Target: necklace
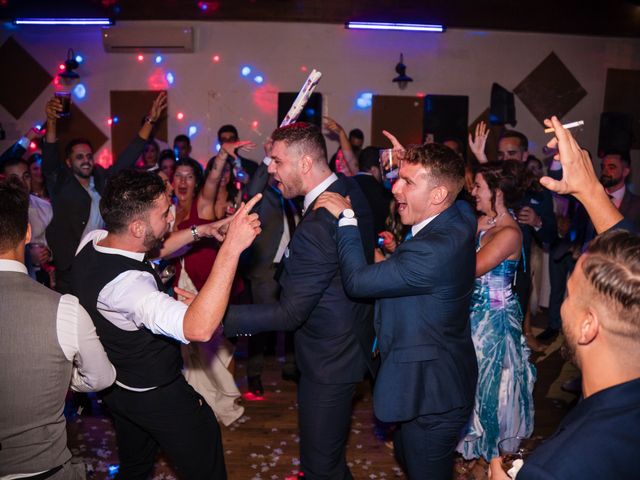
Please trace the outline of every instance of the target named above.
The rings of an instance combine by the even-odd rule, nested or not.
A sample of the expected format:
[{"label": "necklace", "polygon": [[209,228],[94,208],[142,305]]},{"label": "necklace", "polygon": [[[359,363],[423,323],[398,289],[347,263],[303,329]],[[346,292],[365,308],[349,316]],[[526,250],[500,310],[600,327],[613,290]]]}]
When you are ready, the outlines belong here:
[{"label": "necklace", "polygon": [[500,218],[507,212],[502,212],[502,213],[494,217],[488,219],[487,222],[487,223],[491,225],[495,225]]}]

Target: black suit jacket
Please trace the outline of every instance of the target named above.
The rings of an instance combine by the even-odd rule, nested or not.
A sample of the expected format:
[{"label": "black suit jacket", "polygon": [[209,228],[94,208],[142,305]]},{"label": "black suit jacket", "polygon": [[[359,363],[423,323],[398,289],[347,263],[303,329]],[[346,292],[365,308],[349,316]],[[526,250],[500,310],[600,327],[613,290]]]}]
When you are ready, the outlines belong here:
[{"label": "black suit jacket", "polygon": [[550,480],[579,479],[583,480],[620,479],[639,479],[638,467],[636,463],[640,442],[640,378],[600,391],[583,400],[565,417],[555,433],[539,447],[525,460],[524,465],[517,475],[518,480]]},{"label": "black suit jacket", "polygon": [[414,237],[402,243],[386,261],[367,266],[360,246],[358,229],[346,225],[338,229],[340,263],[347,293],[356,297],[375,298],[375,328],[378,338],[381,361],[374,392],[374,408],[377,418],[386,422],[408,421],[422,415],[435,414],[473,405],[477,378],[477,361],[470,330],[469,317],[470,300],[474,285],[476,256],[474,244],[476,221],[473,211],[465,202],[456,202],[427,225]]},{"label": "black suit jacket", "polygon": [[262,231],[252,244],[249,254],[249,266],[247,270],[247,277],[252,280],[257,281],[269,280],[273,275],[273,260],[284,231],[284,216],[282,202],[287,201],[282,198],[280,193],[268,185],[269,176],[266,165],[261,164],[252,175],[246,191],[250,199],[258,193],[262,193],[263,197],[256,205],[253,211],[259,215]]},{"label": "black suit jacket", "polygon": [[360,187],[368,201],[372,211],[374,222],[374,229],[377,234],[387,229],[386,222],[390,209],[390,204],[393,197],[390,191],[387,189],[371,175],[363,174],[358,174],[353,177]]},{"label": "black suit jacket", "polygon": [[[283,261],[283,271],[279,278],[281,289],[279,302],[275,304],[255,305],[231,305],[224,319],[224,331],[227,336],[245,335],[264,331],[295,330],[295,351],[297,364],[301,372],[308,380],[318,383],[336,384],[358,382],[362,379],[368,368],[373,369],[370,350],[373,339],[372,304],[350,299],[344,291],[339,265],[336,238],[337,220],[324,209],[314,210],[312,204],[297,227]],[[359,227],[362,232],[363,244],[368,261],[373,259],[374,236],[370,209],[360,189],[353,180],[341,175],[327,190],[351,197],[353,208],[360,220]]]},{"label": "black suit jacket", "polygon": [[633,223],[634,223],[637,229],[640,229],[640,196],[635,195],[631,193],[628,187],[627,187],[621,203],[619,210],[624,217]]},{"label": "black suit jacket", "polygon": [[[53,218],[46,231],[47,242],[53,253],[53,262],[58,270],[69,270],[90,214],[91,198],[89,194],[75,177],[72,172],[59,158],[57,143],[48,143],[43,140],[42,145],[42,169],[51,201],[53,212]],[[98,192],[102,193],[108,177],[118,171],[133,167],[137,159],[142,152],[145,142],[142,138],[137,136],[120,156],[114,165],[107,170],[96,163],[93,170],[94,183]]]}]

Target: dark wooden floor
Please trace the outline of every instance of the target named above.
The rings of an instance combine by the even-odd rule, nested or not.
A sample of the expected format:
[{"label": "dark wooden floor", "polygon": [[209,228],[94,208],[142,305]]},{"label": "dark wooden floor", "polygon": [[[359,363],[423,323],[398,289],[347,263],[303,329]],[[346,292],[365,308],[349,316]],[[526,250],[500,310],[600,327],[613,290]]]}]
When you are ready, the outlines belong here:
[{"label": "dark wooden floor", "polygon": [[[266,393],[263,401],[242,400],[245,407],[245,415],[229,427],[221,426],[227,470],[230,479],[285,479],[298,473],[299,460],[295,384],[280,379],[280,364],[277,357],[267,357],[263,380]],[[393,457],[393,452],[384,436],[384,429],[374,420],[369,382],[362,382],[354,406],[354,412],[347,453],[348,462],[355,479],[382,479],[403,477]],[[564,364],[559,352],[560,338],[543,353],[531,356],[539,374],[534,395],[536,410],[534,435],[549,436],[577,398],[560,390],[560,384],[575,373],[575,368]],[[69,443],[73,453],[84,460],[90,468],[89,478],[98,479],[110,478],[109,467],[118,464],[114,432],[109,418],[97,408],[97,413],[77,417],[69,423]],[[237,356],[236,377],[241,391],[246,391],[245,363],[245,344],[239,343]],[[164,458],[159,457],[153,478],[169,480],[176,477]],[[538,318],[537,323],[544,322],[544,318]]]}]

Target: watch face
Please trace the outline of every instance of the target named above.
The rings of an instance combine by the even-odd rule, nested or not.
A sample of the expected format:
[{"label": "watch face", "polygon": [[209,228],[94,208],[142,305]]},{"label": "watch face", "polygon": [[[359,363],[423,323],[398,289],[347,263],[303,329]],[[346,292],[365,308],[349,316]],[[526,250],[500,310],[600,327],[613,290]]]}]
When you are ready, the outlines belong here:
[{"label": "watch face", "polygon": [[344,210],[343,209],[342,216],[345,218],[354,218],[355,216],[355,214],[353,210],[348,208]]}]

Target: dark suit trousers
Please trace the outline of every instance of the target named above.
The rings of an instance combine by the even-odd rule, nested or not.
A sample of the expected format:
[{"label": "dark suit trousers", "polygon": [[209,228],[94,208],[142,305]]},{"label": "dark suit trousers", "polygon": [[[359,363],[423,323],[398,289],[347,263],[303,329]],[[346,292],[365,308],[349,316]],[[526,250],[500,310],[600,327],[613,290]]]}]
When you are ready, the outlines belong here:
[{"label": "dark suit trousers", "polygon": [[[262,374],[264,363],[264,352],[267,345],[270,340],[276,341],[276,332],[262,332],[260,333],[251,335],[248,340],[248,350],[247,377],[258,376]],[[270,304],[277,303],[279,298],[280,287],[277,281],[271,277],[264,280],[253,279],[251,283],[252,302],[255,304]],[[286,359],[285,367],[295,371],[294,344],[294,332],[284,332],[285,338],[285,344],[284,346]],[[275,274],[276,267],[272,267],[272,273]]]},{"label": "dark suit trousers", "polygon": [[179,477],[184,479],[221,480],[227,479],[220,430],[213,412],[204,399],[181,376],[170,384],[145,392],[133,392],[114,385],[103,397],[114,419],[120,464],[118,479],[129,480],[147,480],[153,467],[158,447],[161,447],[168,456]]},{"label": "dark suit trousers", "polygon": [[445,413],[420,416],[408,422],[402,422],[394,434],[394,447],[397,461],[402,466],[410,480],[451,480],[453,471],[454,453],[462,430],[467,424],[472,407],[455,409]]},{"label": "dark suit trousers", "polygon": [[298,389],[301,471],[304,472],[304,480],[349,480],[353,478],[346,463],[346,444],[350,428],[352,409],[352,402],[356,387],[356,383],[340,384],[317,384],[306,379],[303,374],[300,380]]}]

